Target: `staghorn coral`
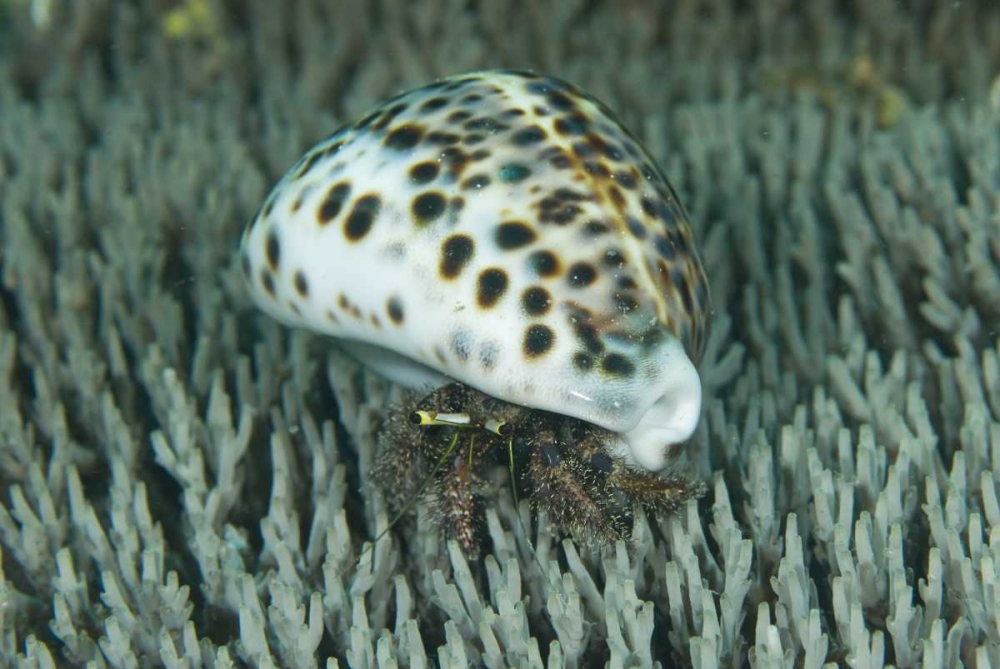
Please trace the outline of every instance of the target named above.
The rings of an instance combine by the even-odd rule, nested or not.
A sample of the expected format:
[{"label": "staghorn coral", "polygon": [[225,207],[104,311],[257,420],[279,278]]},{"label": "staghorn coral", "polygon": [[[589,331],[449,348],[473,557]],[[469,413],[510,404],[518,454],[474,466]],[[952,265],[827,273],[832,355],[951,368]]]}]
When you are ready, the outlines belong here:
[{"label": "staghorn coral", "polygon": [[[224,68],[197,47],[163,37],[158,2],[94,3],[106,17],[95,31],[74,5],[54,5],[48,62],[31,63],[33,33],[0,41],[0,528],[0,664],[20,667],[441,666],[790,666],[1000,666],[996,585],[1000,548],[1000,237],[1000,128],[987,96],[998,62],[1000,16],[990,3],[842,3],[677,2],[666,13],[647,3],[436,3],[432,5],[303,2],[284,5],[252,1],[224,17]],[[306,148],[378,99],[434,76],[494,65],[540,68],[579,83],[621,111],[675,182],[701,242],[717,313],[703,364],[706,409],[693,445],[710,492],[671,521],[637,522],[631,541],[599,554],[553,538],[543,521],[502,493],[485,512],[493,552],[474,564],[427,532],[427,512],[388,533],[388,506],[374,493],[372,437],[382,411],[401,400],[400,390],[357,368],[323,339],[285,331],[254,312],[241,284],[235,243],[268,188]],[[869,54],[880,76],[912,101],[889,128],[880,128],[873,108],[840,99],[828,107],[809,90],[757,86],[776,62],[796,71],[843,71],[857,53]]]}]

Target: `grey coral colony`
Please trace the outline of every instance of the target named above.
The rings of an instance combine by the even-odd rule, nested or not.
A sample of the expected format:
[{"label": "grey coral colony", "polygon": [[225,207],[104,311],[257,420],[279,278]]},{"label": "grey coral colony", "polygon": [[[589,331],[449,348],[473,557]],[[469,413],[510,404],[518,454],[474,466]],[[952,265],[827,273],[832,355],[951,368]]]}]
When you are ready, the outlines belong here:
[{"label": "grey coral colony", "polygon": [[479,71],[443,79],[393,97],[310,149],[273,189],[241,238],[241,265],[256,304],[278,321],[329,335],[364,364],[413,392],[413,402],[387,414],[379,431],[376,476],[397,508],[420,491],[428,495],[445,532],[473,555],[481,544],[486,467],[511,466],[515,483],[552,524],[579,537],[607,542],[626,535],[635,506],[668,513],[704,489],[700,482],[664,470],[672,450],[692,436],[701,415],[701,384],[696,366],[705,345],[711,297],[684,207],[652,158],[605,105],[569,83],[528,71]]}]

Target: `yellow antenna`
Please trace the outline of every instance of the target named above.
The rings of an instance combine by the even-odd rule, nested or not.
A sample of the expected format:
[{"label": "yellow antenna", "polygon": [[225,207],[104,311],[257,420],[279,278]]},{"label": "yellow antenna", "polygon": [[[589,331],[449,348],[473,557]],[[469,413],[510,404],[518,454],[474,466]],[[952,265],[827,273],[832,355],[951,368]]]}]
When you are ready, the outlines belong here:
[{"label": "yellow antenna", "polygon": [[[417,490],[411,498],[397,513],[386,527],[369,543],[362,550],[354,562],[355,566],[360,566],[360,561],[369,550],[373,551],[379,541],[395,527],[399,522],[416,504],[426,489],[430,482],[455,451],[459,436],[457,431],[453,436],[447,448],[431,471],[424,479]],[[346,568],[337,575],[342,577],[346,572]]]},{"label": "yellow antenna", "polygon": [[507,440],[508,460],[508,465],[513,499],[515,516],[518,524],[523,532],[532,556],[543,578],[546,576],[546,571],[535,549],[531,534],[529,530],[525,525],[520,514],[520,503],[517,488],[513,448],[513,438],[509,436]]},{"label": "yellow antenna", "polygon": [[462,427],[479,427],[471,424],[471,417],[466,413],[441,413],[430,411],[418,410],[411,413],[409,417],[411,423],[418,426],[439,426]]}]

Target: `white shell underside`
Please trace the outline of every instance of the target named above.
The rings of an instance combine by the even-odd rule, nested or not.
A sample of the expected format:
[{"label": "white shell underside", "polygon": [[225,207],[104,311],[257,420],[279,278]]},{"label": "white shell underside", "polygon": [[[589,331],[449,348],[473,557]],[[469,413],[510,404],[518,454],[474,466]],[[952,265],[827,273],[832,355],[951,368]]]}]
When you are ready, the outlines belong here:
[{"label": "white shell underside", "polygon": [[419,392],[427,393],[452,383],[454,380],[428,367],[387,348],[353,340],[339,340],[339,346],[361,364],[377,373],[386,379],[402,387]]}]

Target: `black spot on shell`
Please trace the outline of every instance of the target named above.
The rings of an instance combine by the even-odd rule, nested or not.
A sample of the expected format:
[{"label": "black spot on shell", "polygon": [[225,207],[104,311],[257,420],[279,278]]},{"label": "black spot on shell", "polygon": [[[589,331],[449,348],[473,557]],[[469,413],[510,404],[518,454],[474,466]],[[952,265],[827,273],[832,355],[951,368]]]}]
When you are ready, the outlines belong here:
[{"label": "black spot on shell", "polygon": [[605,142],[595,135],[589,135],[592,144],[596,145],[601,153],[603,155],[613,161],[619,162],[624,160],[625,156],[621,148],[611,143]]},{"label": "black spot on shell", "polygon": [[442,146],[446,146],[454,144],[460,141],[460,136],[456,134],[437,131],[432,131],[426,135],[426,142],[433,145]]},{"label": "black spot on shell", "polygon": [[546,95],[553,91],[553,81],[549,78],[544,78],[537,81],[533,81],[527,84],[525,87],[528,92],[538,95]]},{"label": "black spot on shell", "polygon": [[597,178],[605,179],[610,177],[610,172],[604,164],[593,160],[589,160],[584,162],[584,169],[588,174]]},{"label": "black spot on shell", "polygon": [[348,240],[355,242],[361,240],[370,230],[376,217],[380,211],[381,203],[380,198],[376,195],[366,195],[358,200],[345,223],[344,233]]},{"label": "black spot on shell", "polygon": [[456,124],[466,121],[472,117],[472,113],[466,110],[457,110],[448,115],[447,121],[451,123]]},{"label": "black spot on shell", "polygon": [[478,280],[477,293],[477,300],[480,307],[486,309],[494,307],[500,300],[506,292],[509,282],[506,272],[499,268],[488,268],[480,273]]},{"label": "black spot on shell", "polygon": [[564,135],[582,135],[586,133],[588,129],[589,123],[588,119],[581,113],[573,113],[557,119],[555,123],[555,128],[558,133]]},{"label": "black spot on shell", "polygon": [[[403,103],[397,103],[387,109],[372,127],[373,130],[378,131],[384,130],[392,121],[394,119],[407,108],[407,104]],[[387,104],[397,99],[400,96],[396,96],[382,104],[383,108]]]},{"label": "black spot on shell", "polygon": [[596,327],[589,323],[579,320],[572,325],[577,338],[590,353],[597,354],[603,352],[604,347]]},{"label": "black spot on shell", "polygon": [[389,299],[387,303],[386,309],[391,321],[398,325],[404,321],[404,312],[402,304],[399,298],[394,296]]},{"label": "black spot on shell", "polygon": [[474,242],[469,236],[459,234],[447,238],[442,246],[442,254],[439,267],[440,274],[447,279],[453,279],[459,275],[471,259],[474,253]]},{"label": "black spot on shell", "polygon": [[552,348],[555,337],[554,332],[548,326],[541,324],[532,324],[526,329],[523,345],[523,352],[527,357],[532,358],[540,356],[544,354]]},{"label": "black spot on shell", "polygon": [[577,352],[573,358],[573,365],[579,370],[583,372],[589,371],[593,368],[594,360],[590,354],[583,352]]},{"label": "black spot on shell", "polygon": [[535,144],[545,139],[546,134],[540,127],[533,125],[517,131],[511,136],[512,143],[516,146],[523,147]]},{"label": "black spot on shell", "polygon": [[318,220],[321,225],[325,225],[338,216],[347,200],[349,196],[351,188],[349,184],[345,182],[341,182],[331,187],[319,208],[318,215]]},{"label": "black spot on shell", "polygon": [[687,279],[685,274],[679,268],[674,271],[674,284],[682,299],[682,303],[687,313],[693,313],[694,309],[693,300],[693,296],[691,290],[690,283]]},{"label": "black spot on shell", "polygon": [[447,106],[449,99],[446,97],[439,96],[429,99],[420,105],[419,110],[424,113],[427,113],[435,111]]},{"label": "black spot on shell", "polygon": [[572,159],[561,150],[557,150],[548,155],[547,159],[550,165],[551,166],[556,169],[566,169],[572,166]]},{"label": "black spot on shell", "polygon": [[467,130],[477,132],[484,132],[494,134],[506,130],[510,127],[504,124],[491,117],[480,117],[466,122],[463,127]]},{"label": "black spot on shell", "polygon": [[661,201],[658,207],[657,213],[660,219],[669,225],[673,225],[676,221],[677,216],[675,215],[674,211],[667,202]]},{"label": "black spot on shell", "polygon": [[610,353],[603,358],[601,365],[602,371],[612,376],[623,377],[630,377],[635,371],[634,364],[627,358],[620,354],[614,353]]},{"label": "black spot on shell", "polygon": [[344,141],[336,141],[323,150],[323,155],[328,158],[337,155],[344,145]]},{"label": "black spot on shell", "polygon": [[441,216],[445,209],[446,201],[443,195],[438,192],[427,192],[419,195],[413,200],[411,208],[414,217],[419,225],[425,225],[432,222]]},{"label": "black spot on shell", "polygon": [[359,130],[363,129],[370,125],[377,118],[381,115],[381,110],[377,109],[364,117],[357,122],[354,127]]},{"label": "black spot on shell", "polygon": [[276,234],[274,230],[270,230],[267,235],[265,243],[265,247],[266,257],[271,268],[276,271],[278,269],[280,260],[280,245]]},{"label": "black spot on shell", "polygon": [[560,265],[558,259],[555,254],[550,251],[543,250],[533,252],[529,258],[529,264],[534,271],[541,277],[551,277],[557,275],[560,269]]},{"label": "black spot on shell", "polygon": [[296,172],[296,178],[300,178],[305,175],[313,169],[318,161],[324,157],[321,151],[311,154],[305,159],[301,166]]},{"label": "black spot on shell", "polygon": [[308,283],[304,273],[300,270],[295,272],[293,281],[297,292],[300,296],[304,298],[308,297],[309,291]]},{"label": "black spot on shell", "polygon": [[251,262],[247,253],[243,252],[241,255],[240,261],[241,269],[245,277],[249,278],[252,273],[252,269]]},{"label": "black spot on shell", "polygon": [[526,166],[520,163],[506,163],[501,167],[499,173],[500,180],[505,183],[512,184],[519,183],[531,175],[531,170]]},{"label": "black spot on shell", "polygon": [[437,162],[429,161],[416,164],[410,169],[409,174],[411,182],[418,185],[424,185],[434,180],[438,175],[440,169]]},{"label": "black spot on shell", "polygon": [[450,79],[444,85],[442,89],[444,91],[455,91],[465,87],[479,80],[479,76],[471,75],[455,79]]},{"label": "black spot on shell", "polygon": [[572,286],[577,287],[584,287],[593,283],[597,277],[597,273],[593,266],[587,263],[581,262],[573,264],[569,269],[567,275],[567,279]]},{"label": "black spot on shell", "polygon": [[445,89],[448,80],[444,79],[440,79],[410,92],[418,92],[427,95],[439,90]]},{"label": "black spot on shell", "polygon": [[469,155],[461,149],[457,147],[448,147],[441,152],[440,157],[445,163],[447,170],[447,175],[449,179],[453,181],[459,179],[467,166],[471,160]]},{"label": "black spot on shell", "polygon": [[264,268],[260,273],[262,285],[264,289],[271,297],[275,297],[275,284],[271,272]]},{"label": "black spot on shell", "polygon": [[549,105],[561,111],[569,111],[575,108],[575,104],[571,98],[561,92],[553,91],[546,96],[546,100]]},{"label": "black spot on shell", "polygon": [[582,159],[587,159],[596,155],[596,152],[593,147],[583,141],[573,142],[572,148],[575,155]]},{"label": "black spot on shell", "polygon": [[615,181],[623,187],[630,190],[636,188],[636,181],[632,175],[624,171],[619,171],[614,173],[613,177]]},{"label": "black spot on shell", "polygon": [[654,241],[654,245],[658,253],[666,260],[673,260],[676,256],[676,249],[674,243],[665,237],[661,236],[657,236]]},{"label": "black spot on shell", "polygon": [[477,174],[465,180],[462,184],[462,188],[468,190],[484,188],[490,184],[490,178],[484,174]]},{"label": "black spot on shell", "polygon": [[587,196],[568,188],[560,188],[538,201],[538,207],[540,211],[539,220],[543,222],[564,225],[571,222],[583,210],[575,203],[588,199]]},{"label": "black spot on shell", "polygon": [[629,215],[626,219],[629,230],[636,239],[642,240],[646,238],[648,234],[646,227],[637,219]]},{"label": "black spot on shell", "polygon": [[657,217],[657,209],[656,205],[652,199],[645,196],[640,199],[640,203],[641,207],[646,214],[651,217]]},{"label": "black spot on shell", "polygon": [[466,362],[470,355],[473,343],[471,334],[466,330],[460,329],[452,332],[451,343],[451,350],[461,362]]},{"label": "black spot on shell", "polygon": [[419,143],[424,133],[420,127],[413,124],[406,124],[395,129],[388,134],[384,140],[384,144],[387,148],[399,151],[405,151],[411,149]]},{"label": "black spot on shell", "polygon": [[626,261],[620,250],[614,248],[606,250],[604,257],[604,264],[609,267],[618,268],[622,268],[626,263]]},{"label": "black spot on shell", "polygon": [[539,218],[542,222],[551,223],[558,225],[565,225],[570,223],[582,212],[581,208],[574,204],[568,204],[548,212],[544,212]]},{"label": "black spot on shell", "polygon": [[529,226],[519,221],[503,222],[495,230],[495,240],[498,247],[507,250],[512,250],[521,248],[530,244],[536,240],[536,233]]},{"label": "black spot on shell", "polygon": [[570,188],[561,187],[552,192],[552,199],[557,202],[578,202],[586,200],[591,198],[587,194],[581,193]]},{"label": "black spot on shell", "polygon": [[614,297],[615,305],[617,310],[624,314],[637,310],[639,306],[638,302],[634,296],[628,293],[622,292],[615,292]]},{"label": "black spot on shell", "polygon": [[480,346],[479,353],[479,361],[483,368],[488,371],[493,369],[496,365],[500,352],[500,348],[496,342],[485,342]]},{"label": "black spot on shell", "polygon": [[533,316],[537,316],[545,314],[550,309],[552,302],[549,292],[540,286],[532,286],[523,292],[521,300],[522,307],[527,314]]}]

